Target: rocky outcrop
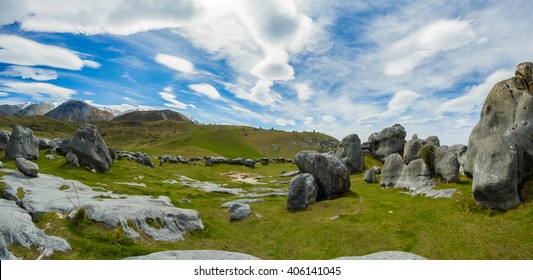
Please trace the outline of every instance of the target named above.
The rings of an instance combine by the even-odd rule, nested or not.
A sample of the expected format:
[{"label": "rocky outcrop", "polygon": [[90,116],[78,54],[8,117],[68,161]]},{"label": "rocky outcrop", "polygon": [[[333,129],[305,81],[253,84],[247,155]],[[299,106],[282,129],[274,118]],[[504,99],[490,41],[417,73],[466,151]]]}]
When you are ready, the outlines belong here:
[{"label": "rocky outcrop", "polygon": [[367,255],[361,256],[351,256],[335,258],[334,260],[428,260],[421,256],[412,253],[400,251],[382,251],[384,252],[379,252]]},{"label": "rocky outcrop", "polygon": [[350,174],[344,162],[334,155],[329,153],[320,154],[313,151],[301,151],[295,155],[295,162],[299,169],[303,173],[309,173],[313,175],[318,185],[317,201],[331,199],[346,192],[350,189]]},{"label": "rocky outcrop", "polygon": [[464,164],[466,160],[466,155],[468,147],[466,145],[460,144],[455,144],[450,147],[450,151],[455,154],[458,160],[459,164],[459,173],[464,176],[465,176],[464,169]]},{"label": "rocky outcrop", "polygon": [[67,163],[78,167],[80,166],[79,161],[77,157],[74,153],[70,152],[69,151],[66,155],[66,159]]},{"label": "rocky outcrop", "polygon": [[479,121],[473,129],[469,138],[466,160],[464,164],[464,171],[467,176],[473,177],[473,194],[478,204],[488,208],[498,208],[504,210],[511,208],[519,204],[521,200],[519,194],[523,181],[533,173],[533,63],[525,62],[518,65],[515,72],[515,77],[499,82],[492,88],[486,99],[481,112]]},{"label": "rocky outcrop", "polygon": [[410,194],[414,195],[421,194],[432,197],[450,197],[455,191],[454,189],[432,190],[436,183],[431,177],[431,173],[427,164],[421,159],[417,159],[412,161],[406,166],[402,158],[399,154],[392,154],[387,157],[382,171],[380,185],[384,188],[394,187],[395,188],[402,188],[408,190]]},{"label": "rocky outcrop", "polygon": [[77,130],[71,139],[69,146],[71,152],[75,154],[78,159],[80,165],[86,166],[90,169],[94,169],[98,172],[104,173],[110,170],[112,164],[112,160],[109,154],[109,150],[104,140],[99,133],[95,125],[85,124]]},{"label": "rocky outcrop", "polygon": [[357,134],[352,134],[343,138],[336,150],[336,155],[341,159],[342,159],[348,168],[351,174],[362,171],[364,167],[364,160],[363,153],[361,145],[361,141]]},{"label": "rocky outcrop", "polygon": [[33,116],[40,116],[45,114],[56,108],[56,107],[52,102],[48,102],[47,101],[36,104],[32,104],[14,113],[16,114],[14,115]]},{"label": "rocky outcrop", "polygon": [[103,121],[110,120],[114,118],[113,114],[107,111],[98,109],[90,105],[83,101],[73,99],[65,102],[56,108],[52,110],[44,115],[50,117],[57,119],[71,122],[80,123],[99,121]]},{"label": "rocky outcrop", "polygon": [[420,158],[420,152],[426,145],[431,144],[435,147],[440,147],[440,139],[436,136],[428,136],[425,140],[418,138],[417,134],[414,134],[411,140],[407,141],[404,146],[403,157],[406,164],[407,164],[413,160]]},{"label": "rocky outcrop", "polygon": [[371,157],[379,160],[383,162],[388,155],[395,153],[403,154],[403,151],[406,140],[405,141],[406,133],[404,127],[399,124],[396,124],[391,127],[386,128],[380,131],[369,136],[368,142],[363,143],[363,150],[367,151]]},{"label": "rocky outcrop", "polygon": [[11,133],[7,131],[3,130],[0,130],[0,151],[4,150],[6,147],[9,140],[10,135]]},{"label": "rocky outcrop", "polygon": [[142,164],[150,168],[154,168],[155,166],[152,161],[150,157],[151,156],[145,155],[144,156],[137,158],[137,162]]},{"label": "rocky outcrop", "polygon": [[41,253],[40,258],[49,256],[55,251],[66,251],[72,249],[68,242],[61,238],[47,235],[44,231],[35,226],[29,213],[25,210],[21,208],[13,201],[0,199],[0,260],[17,259],[7,248],[11,244],[16,243],[28,249],[31,247],[37,248]]},{"label": "rocky outcrop", "polygon": [[292,178],[289,185],[286,203],[288,209],[292,210],[295,209],[301,209],[306,207],[311,204],[316,202],[318,191],[318,185],[314,178],[312,174],[306,173],[302,173],[304,174],[299,174]]},{"label": "rocky outcrop", "polygon": [[15,165],[19,171],[20,171],[24,174],[30,177],[38,177],[39,169],[38,165],[30,161],[23,158],[17,158],[15,161]]},{"label": "rocky outcrop", "polygon": [[452,152],[448,146],[440,146],[435,149],[435,165],[434,163],[435,171],[435,176],[443,180],[447,183],[455,183],[459,182],[459,162],[456,155]]},{"label": "rocky outcrop", "polygon": [[34,159],[39,159],[39,142],[37,138],[33,135],[33,131],[29,128],[23,127],[17,124],[13,129],[8,141],[6,149],[6,158],[13,160],[17,158]]}]

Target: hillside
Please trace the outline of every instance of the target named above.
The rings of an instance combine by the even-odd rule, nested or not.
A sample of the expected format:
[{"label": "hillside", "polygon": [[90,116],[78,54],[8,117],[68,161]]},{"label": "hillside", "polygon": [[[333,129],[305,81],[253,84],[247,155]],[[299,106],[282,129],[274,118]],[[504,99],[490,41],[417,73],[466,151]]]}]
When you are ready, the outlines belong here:
[{"label": "hillside", "polygon": [[[306,132],[290,132],[274,130],[265,130],[242,126],[208,125],[200,125],[179,121],[164,120],[151,122],[133,121],[100,121],[94,123],[109,146],[114,146],[120,150],[141,151],[151,154],[166,154],[181,155],[187,157],[217,155],[230,158],[241,157],[259,158],[264,156],[292,158],[298,151],[306,149],[325,151],[331,150],[337,146],[338,141],[330,136],[318,133]],[[61,137],[71,137],[80,124],[57,120],[43,116],[32,116],[28,117],[16,116],[0,116],[0,129],[11,131],[12,127],[17,124],[31,128],[38,137],[52,138]]]},{"label": "hillside", "polygon": [[117,117],[112,120],[115,121],[150,121],[169,120],[182,121],[192,123],[192,121],[184,115],[178,112],[170,110],[151,110],[147,111],[137,111],[126,113]]}]

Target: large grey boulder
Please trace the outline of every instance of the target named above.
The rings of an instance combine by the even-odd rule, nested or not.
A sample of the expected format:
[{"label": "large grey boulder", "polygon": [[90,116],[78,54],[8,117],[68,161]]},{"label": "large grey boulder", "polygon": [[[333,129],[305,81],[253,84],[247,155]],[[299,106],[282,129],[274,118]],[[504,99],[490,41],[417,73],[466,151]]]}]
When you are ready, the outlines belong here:
[{"label": "large grey boulder", "polygon": [[259,258],[251,255],[240,253],[223,251],[211,250],[175,250],[173,251],[166,251],[153,253],[148,255],[131,257],[125,258],[125,260],[259,260]]},{"label": "large grey boulder", "polygon": [[143,156],[138,158],[137,161],[142,164],[150,168],[154,168],[155,166],[152,161],[150,156],[146,155]]},{"label": "large grey boulder", "polygon": [[16,243],[26,248],[35,247],[42,253],[40,257],[48,257],[55,251],[66,251],[72,249],[68,242],[61,238],[47,235],[44,231],[35,226],[29,213],[25,210],[21,208],[13,201],[0,199],[0,260],[17,259],[6,247],[12,244]]},{"label": "large grey boulder", "polygon": [[38,165],[24,158],[18,158],[16,159],[15,160],[15,166],[24,174],[30,177],[38,177],[39,169]]},{"label": "large grey boulder", "polygon": [[295,162],[299,169],[303,173],[309,173],[313,175],[318,185],[317,201],[331,199],[346,192],[350,189],[350,174],[344,162],[335,155],[327,153],[322,154],[312,151],[301,151],[295,155]]},{"label": "large grey boulder", "polygon": [[371,157],[379,160],[383,162],[388,155],[395,153],[403,154],[403,151],[406,140],[405,141],[406,133],[404,127],[399,124],[396,124],[391,127],[386,128],[376,133],[370,135],[367,142],[363,144],[363,149],[366,149]]},{"label": "large grey boulder", "polygon": [[17,158],[34,159],[39,159],[39,142],[37,138],[33,135],[33,131],[29,128],[23,127],[17,124],[13,129],[8,141],[5,152],[6,154],[6,158],[13,160]]},{"label": "large grey boulder", "polygon": [[455,144],[450,147],[450,151],[455,154],[458,160],[459,164],[459,173],[464,176],[465,176],[464,169],[464,164],[466,160],[466,155],[468,148],[466,145],[460,144]]},{"label": "large grey boulder", "polygon": [[404,146],[403,155],[403,159],[407,164],[412,161],[416,159],[420,158],[420,152],[422,148],[427,142],[423,140],[418,138],[419,137],[415,134],[414,134],[411,140],[407,141]]},{"label": "large grey boulder", "polygon": [[451,151],[449,147],[445,146],[440,146],[435,149],[435,165],[434,163],[435,171],[435,175],[443,180],[448,183],[455,183],[459,182],[459,162],[456,155]]},{"label": "large grey boulder", "polygon": [[464,167],[464,171],[467,176],[474,178],[472,188],[475,199],[481,205],[488,208],[498,208],[504,210],[514,207],[520,203],[519,193],[524,180],[533,173],[533,79],[531,74],[533,70],[533,63],[525,62],[517,65],[515,77],[496,83],[487,96],[480,115],[480,119],[470,134]]},{"label": "large grey boulder", "polygon": [[288,209],[301,209],[307,207],[308,205],[316,202],[318,191],[318,185],[314,178],[312,174],[307,173],[303,173],[297,175],[290,181],[287,195],[286,204]]},{"label": "large grey boulder", "polygon": [[74,153],[70,152],[69,151],[66,155],[66,159],[67,163],[78,167],[80,166],[79,163],[79,161],[77,157]]},{"label": "large grey boulder", "polygon": [[78,159],[80,165],[87,166],[91,169],[94,169],[98,172],[104,173],[110,170],[112,164],[112,160],[107,146],[104,140],[99,133],[95,125],[85,124],[78,129],[73,136],[70,141],[69,147],[71,152],[75,154]]},{"label": "large grey boulder", "polygon": [[343,138],[336,150],[336,155],[345,163],[349,170],[351,174],[362,171],[364,167],[364,158],[360,139],[357,134],[352,134]]}]

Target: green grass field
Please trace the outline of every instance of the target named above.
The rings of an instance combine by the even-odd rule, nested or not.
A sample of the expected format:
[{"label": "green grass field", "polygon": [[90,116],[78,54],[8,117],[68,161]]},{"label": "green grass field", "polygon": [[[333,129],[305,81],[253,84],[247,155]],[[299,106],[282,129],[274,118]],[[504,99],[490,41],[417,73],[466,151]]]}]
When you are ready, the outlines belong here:
[{"label": "green grass field", "polygon": [[[34,216],[34,223],[48,234],[65,238],[74,249],[65,253],[54,253],[50,259],[115,259],[167,250],[200,249],[224,250],[250,254],[263,259],[329,259],[344,256],[363,255],[386,250],[398,250],[410,252],[432,259],[533,259],[533,212],[531,208],[531,192],[533,181],[528,181],[523,191],[526,203],[505,212],[481,208],[475,204],[471,194],[471,181],[463,178],[460,184],[441,184],[436,187],[458,189],[452,199],[405,195],[398,189],[381,189],[378,184],[366,184],[361,173],[351,176],[351,190],[340,198],[315,203],[304,210],[291,212],[286,209],[284,197],[267,197],[264,202],[252,204],[253,213],[248,219],[230,223],[230,213],[219,207],[223,202],[239,198],[231,195],[208,193],[176,184],[167,184],[162,181],[184,175],[198,180],[225,183],[230,187],[249,189],[256,185],[232,182],[225,173],[232,171],[258,174],[264,176],[261,187],[286,188],[287,184],[278,186],[272,180],[287,181],[278,174],[298,169],[293,163],[258,165],[254,169],[231,165],[217,165],[210,167],[199,165],[168,164],[151,169],[136,163],[123,160],[115,162],[110,172],[105,174],[93,174],[86,169],[66,165],[63,156],[49,161],[41,150],[41,158],[35,162],[40,166],[40,172],[77,180],[95,188],[103,187],[117,193],[159,196],[168,196],[176,207],[196,209],[200,212],[205,230],[188,232],[184,240],[176,242],[157,242],[145,236],[142,240],[131,240],[118,228],[107,228],[99,223],[84,219],[70,220],[53,212]],[[227,129],[211,139],[201,139],[216,127],[206,127],[195,131],[189,138],[196,145],[189,147],[179,140],[183,135],[166,131],[172,139],[168,139],[157,133],[150,139],[152,125],[169,126],[173,129],[187,131],[187,126],[171,125],[161,122],[135,129],[140,135],[147,134],[145,138],[127,142],[118,132],[101,124],[105,139],[117,144],[124,141],[130,151],[146,151],[154,154],[173,154],[183,151],[195,152],[206,151],[226,156],[264,156],[257,148],[267,141],[256,135],[247,134],[252,140],[243,140],[242,127]],[[8,249],[21,258],[34,259],[39,255],[35,248],[28,249],[13,244]],[[53,127],[55,133],[68,135],[78,125]],[[147,184],[146,188],[115,184],[117,182],[141,182]],[[8,162],[0,152],[0,159],[7,168],[14,168],[13,160]],[[365,157],[366,167],[380,163]],[[287,137],[278,132],[272,132],[272,138]],[[189,199],[191,203],[180,203],[183,198]],[[39,126],[55,126],[55,122]],[[0,117],[0,127],[5,126]],[[235,141],[233,146],[226,142]],[[243,154],[236,154],[242,148]],[[215,152],[220,147],[221,153]]]}]

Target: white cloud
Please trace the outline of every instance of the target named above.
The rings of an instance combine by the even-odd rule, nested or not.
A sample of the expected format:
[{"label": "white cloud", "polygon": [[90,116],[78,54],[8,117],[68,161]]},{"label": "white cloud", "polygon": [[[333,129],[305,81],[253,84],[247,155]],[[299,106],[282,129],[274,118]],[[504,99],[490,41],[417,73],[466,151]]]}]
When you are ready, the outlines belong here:
[{"label": "white cloud", "polygon": [[189,105],[179,101],[175,98],[177,98],[174,94],[164,91],[163,92],[159,92],[160,97],[170,103],[164,103],[165,106],[178,109],[186,109],[190,106]]},{"label": "white cloud", "polygon": [[0,96],[3,97],[7,97],[9,94],[5,92],[0,92]]},{"label": "white cloud", "polygon": [[295,85],[295,88],[297,92],[297,96],[300,101],[306,101],[308,100],[315,94],[309,86],[309,84],[305,82],[303,83],[299,83]]},{"label": "white cloud", "polygon": [[389,101],[387,106],[387,110],[381,113],[373,114],[368,115],[364,117],[357,119],[358,123],[362,123],[371,121],[382,120],[387,119],[393,117],[397,117],[408,109],[409,106],[416,100],[422,96],[414,91],[408,90],[400,90],[394,94],[394,95]]},{"label": "white cloud", "polygon": [[329,115],[325,115],[321,117],[322,121],[329,123],[334,122],[336,119],[336,117]]},{"label": "white cloud", "polygon": [[26,66],[39,66],[39,65],[72,70],[80,70],[85,66],[93,67],[97,65],[97,63],[92,61],[82,60],[77,53],[65,48],[49,45],[42,44],[28,39],[13,35],[6,35],[0,34],[0,62]]},{"label": "white cloud", "polygon": [[290,125],[288,126],[293,126],[297,123],[293,120],[288,120],[281,118],[277,118],[276,120],[275,118],[275,123],[280,126],[285,126]]},{"label": "white cloud", "polygon": [[97,69],[101,67],[101,64],[92,60],[83,60],[83,62],[85,66],[90,68]]},{"label": "white cloud", "polygon": [[304,118],[304,125],[310,128],[315,128],[316,126],[316,124],[314,122],[314,118],[309,116]]},{"label": "white cloud", "polygon": [[80,1],[74,4],[68,0],[52,0],[48,1],[25,1],[26,9],[19,9],[10,17],[11,21],[20,21],[22,30],[42,32],[53,32],[83,34],[89,35],[109,33],[119,35],[128,35],[145,31],[166,28],[174,28],[182,26],[197,14],[196,2],[191,0],[183,0],[179,1],[171,0],[154,1],[132,0],[120,0],[108,1],[104,0]]},{"label": "white cloud", "polygon": [[8,66],[6,70],[0,73],[0,75],[12,77],[20,77],[24,79],[31,79],[39,81],[44,81],[57,79],[58,76],[56,71],[52,70],[42,69],[24,66]]},{"label": "white cloud", "polygon": [[219,92],[214,87],[209,84],[208,84],[202,83],[204,84],[195,84],[189,85],[189,88],[196,92],[206,96],[211,99],[216,100],[220,100],[221,96]]},{"label": "white cloud", "polygon": [[438,106],[438,107],[435,111],[438,115],[446,112],[457,113],[479,112],[479,110],[483,104],[488,93],[495,84],[500,81],[514,76],[514,71],[507,69],[500,69],[488,76],[484,82],[475,86],[469,88],[465,94],[456,98],[448,100]]},{"label": "white cloud", "polygon": [[171,69],[184,73],[193,73],[195,72],[194,68],[194,64],[187,60],[183,58],[176,56],[165,54],[159,53],[155,58],[156,62],[157,62]]},{"label": "white cloud", "polygon": [[[12,93],[17,93],[27,95],[36,100],[63,100],[70,99],[72,95],[77,94],[74,90],[62,87],[57,86],[52,84],[39,82],[28,83],[24,82],[3,82],[0,88],[1,90]],[[48,97],[43,96],[47,95]]]},{"label": "white cloud", "polygon": [[384,74],[388,76],[399,76],[407,74],[426,60],[440,52],[455,50],[460,48],[474,41],[476,36],[470,21],[458,20],[440,20],[420,29],[395,43],[387,51],[388,55],[393,60],[385,66]]}]

